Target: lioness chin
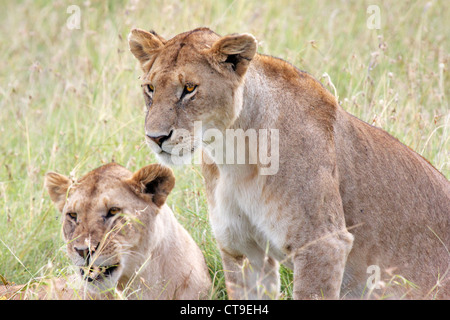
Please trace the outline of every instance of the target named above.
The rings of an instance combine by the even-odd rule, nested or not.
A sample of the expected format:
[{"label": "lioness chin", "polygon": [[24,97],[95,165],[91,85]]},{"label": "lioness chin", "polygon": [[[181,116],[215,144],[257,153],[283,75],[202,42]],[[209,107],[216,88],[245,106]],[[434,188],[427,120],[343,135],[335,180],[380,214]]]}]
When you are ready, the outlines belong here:
[{"label": "lioness chin", "polygon": [[[180,156],[179,150],[192,152],[202,146],[203,167],[211,224],[223,259],[228,295],[235,299],[277,297],[279,286],[278,262],[286,264],[294,273],[294,298],[299,299],[379,297],[448,298],[450,294],[449,268],[450,262],[450,182],[422,157],[385,132],[354,117],[341,108],[334,97],[313,77],[280,59],[256,53],[257,41],[250,34],[235,34],[222,37],[207,28],[201,28],[179,34],[168,41],[154,32],[133,29],[128,38],[131,51],[140,63],[143,72],[142,85],[148,110],[145,120],[145,133],[148,144],[163,162],[174,163]],[[250,144],[244,150],[247,162],[243,164],[229,163],[225,154],[211,151],[204,133],[212,128],[226,136],[227,130],[242,130],[277,129],[280,139],[266,143],[267,150],[277,150],[279,154],[277,174],[261,174],[266,165],[261,160],[251,163]],[[396,274],[406,279],[405,286],[395,284]],[[226,153],[235,155],[234,143],[227,144]],[[194,123],[201,123],[196,131]]]},{"label": "lioness chin", "polygon": [[64,240],[67,244],[68,255],[77,269],[80,277],[90,293],[87,297],[108,298],[110,292],[119,292],[122,297],[132,299],[192,299],[207,298],[211,287],[211,279],[202,253],[187,231],[180,225],[165,201],[174,186],[175,180],[171,169],[157,164],[149,165],[133,173],[118,164],[112,163],[95,169],[76,182],[58,173],[47,173],[45,177],[45,185],[53,202],[62,214]]}]

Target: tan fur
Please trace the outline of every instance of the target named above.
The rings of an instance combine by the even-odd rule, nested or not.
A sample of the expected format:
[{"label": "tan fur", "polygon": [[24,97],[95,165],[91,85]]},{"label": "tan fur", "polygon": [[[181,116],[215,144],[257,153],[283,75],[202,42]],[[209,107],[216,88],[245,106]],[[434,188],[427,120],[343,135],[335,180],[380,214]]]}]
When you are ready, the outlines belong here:
[{"label": "tan fur", "polygon": [[[194,121],[202,121],[202,129],[215,128],[223,132],[227,129],[279,129],[279,171],[273,175],[260,175],[262,164],[219,164],[214,155],[204,151],[202,157],[214,163],[203,165],[203,169],[212,227],[222,254],[228,292],[231,298],[251,298],[276,297],[279,287],[277,260],[292,268],[294,273],[294,297],[298,299],[322,298],[360,298],[370,293],[370,297],[450,298],[449,268],[450,260],[450,182],[420,156],[380,129],[370,126],[344,111],[329,92],[316,80],[283,60],[256,53],[256,40],[248,34],[221,37],[208,29],[202,28],[180,34],[163,43],[153,34],[135,28],[129,35],[130,48],[144,69],[143,84],[152,84],[154,91],[145,95],[148,111],[144,127],[147,136],[171,135],[159,146],[148,138],[148,144],[161,160],[170,164],[174,158],[170,152],[187,138],[176,135],[180,128],[189,130],[195,149],[200,146],[198,132],[194,132]],[[367,290],[368,268],[373,264],[381,269],[381,288]],[[196,92],[187,99],[179,98],[187,82],[197,84]],[[392,275],[400,275],[415,284],[417,288],[393,284],[402,281]]]},{"label": "tan fur", "polygon": [[39,282],[23,285],[12,285],[8,284],[0,286],[0,300],[70,300],[75,299],[76,295],[72,284],[70,280],[56,278],[43,280]]},{"label": "tan fur", "polygon": [[[117,288],[125,298],[154,299],[192,299],[207,298],[211,285],[209,274],[203,255],[194,241],[183,227],[178,223],[169,207],[164,202],[174,186],[175,180],[171,169],[157,164],[144,167],[133,174],[122,166],[112,163],[93,170],[78,181],[72,183],[67,177],[56,173],[47,173],[45,183],[51,198],[62,213],[63,217],[63,235],[67,245],[68,254],[88,289],[101,297],[103,291]],[[101,267],[118,266],[107,278],[102,268]],[[108,213],[111,208],[120,208],[119,212],[114,215]],[[76,218],[71,217],[69,213],[77,213]]]}]

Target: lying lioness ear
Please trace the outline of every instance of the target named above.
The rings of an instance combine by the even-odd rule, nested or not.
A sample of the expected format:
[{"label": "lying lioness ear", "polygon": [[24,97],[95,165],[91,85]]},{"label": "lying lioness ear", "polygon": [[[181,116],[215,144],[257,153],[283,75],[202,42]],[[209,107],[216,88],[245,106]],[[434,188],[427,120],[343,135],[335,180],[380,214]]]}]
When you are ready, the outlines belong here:
[{"label": "lying lioness ear", "polygon": [[132,29],[128,37],[129,44],[130,50],[133,54],[139,61],[143,70],[147,69],[145,67],[146,63],[150,61],[154,55],[165,43],[166,41],[160,36],[153,31],[149,32],[141,29]]},{"label": "lying lioness ear", "polygon": [[128,181],[136,192],[152,195],[152,201],[160,208],[165,202],[167,197],[175,185],[175,178],[172,169],[159,164],[152,164],[142,168],[133,174],[132,178]]},{"label": "lying lioness ear", "polygon": [[210,54],[215,62],[229,67],[240,76],[244,75],[250,62],[256,53],[257,47],[257,42],[254,36],[250,34],[233,34],[221,38],[214,43],[209,51]]},{"label": "lying lioness ear", "polygon": [[45,174],[44,185],[47,189],[49,194],[52,201],[60,212],[62,212],[64,207],[67,195],[68,190],[71,185],[72,181],[67,177],[58,173],[52,172]]}]

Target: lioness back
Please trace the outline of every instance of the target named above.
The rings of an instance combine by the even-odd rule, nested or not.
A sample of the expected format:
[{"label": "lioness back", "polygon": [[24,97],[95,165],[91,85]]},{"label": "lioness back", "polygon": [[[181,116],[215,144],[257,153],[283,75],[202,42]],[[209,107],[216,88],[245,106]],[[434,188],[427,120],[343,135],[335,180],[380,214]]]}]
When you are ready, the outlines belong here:
[{"label": "lioness back", "polygon": [[[279,94],[286,97],[281,104],[276,104],[276,117],[265,123],[279,129],[284,151],[280,151],[280,169],[276,175],[267,179],[269,183],[282,175],[284,181],[291,180],[292,170],[299,172],[305,161],[311,165],[308,171],[321,169],[314,169],[317,159],[330,159],[322,152],[328,148],[319,140],[332,142],[332,150],[326,152],[332,157],[329,163],[322,160],[322,165],[329,165],[338,180],[346,226],[354,237],[354,243],[348,257],[342,284],[342,294],[348,297],[361,297],[367,288],[368,266],[378,266],[381,271],[381,279],[386,283],[400,276],[413,284],[396,297],[399,297],[408,290],[411,297],[450,297],[450,253],[450,182],[424,158],[384,131],[362,121],[343,110],[332,95],[317,81],[308,74],[279,59],[266,56],[255,56],[246,76],[256,73],[263,74],[272,87],[279,88]],[[392,294],[399,288],[391,288],[386,291]],[[305,134],[303,128],[307,128],[312,134]],[[293,182],[291,190],[296,188]]]}]

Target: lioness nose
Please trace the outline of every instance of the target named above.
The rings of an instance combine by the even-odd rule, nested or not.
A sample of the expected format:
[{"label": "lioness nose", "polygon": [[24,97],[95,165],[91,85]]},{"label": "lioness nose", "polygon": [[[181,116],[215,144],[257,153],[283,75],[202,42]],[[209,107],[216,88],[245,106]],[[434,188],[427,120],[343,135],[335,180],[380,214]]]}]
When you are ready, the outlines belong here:
[{"label": "lioness nose", "polygon": [[85,259],[90,256],[93,252],[95,252],[98,246],[98,243],[96,246],[88,248],[90,247],[83,245],[78,246],[74,246],[74,249],[78,254],[80,256],[84,259]]},{"label": "lioness nose", "polygon": [[173,131],[170,131],[169,135],[166,135],[152,136],[148,134],[147,133],[147,137],[153,141],[160,147],[161,147],[163,142],[170,138],[170,135],[171,137]]},{"label": "lioness nose", "polygon": [[89,250],[87,249],[79,249],[75,248],[75,250],[82,258],[86,259],[86,258],[89,254]]}]

